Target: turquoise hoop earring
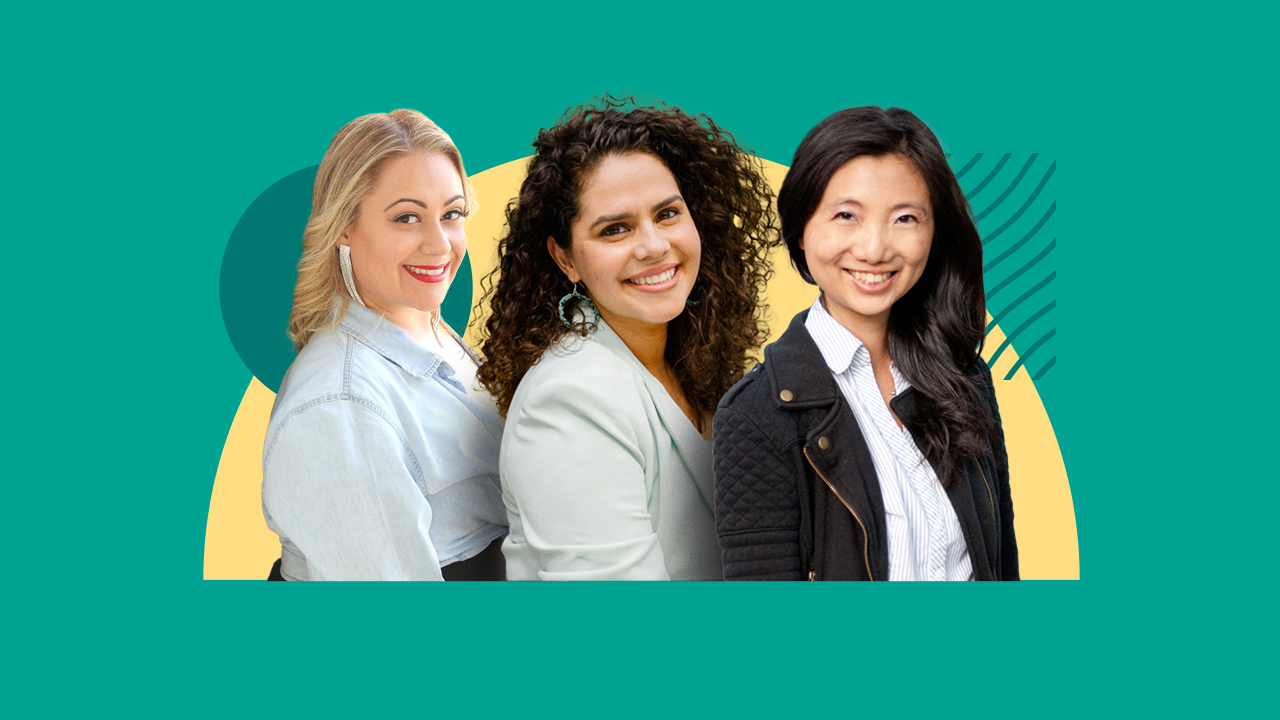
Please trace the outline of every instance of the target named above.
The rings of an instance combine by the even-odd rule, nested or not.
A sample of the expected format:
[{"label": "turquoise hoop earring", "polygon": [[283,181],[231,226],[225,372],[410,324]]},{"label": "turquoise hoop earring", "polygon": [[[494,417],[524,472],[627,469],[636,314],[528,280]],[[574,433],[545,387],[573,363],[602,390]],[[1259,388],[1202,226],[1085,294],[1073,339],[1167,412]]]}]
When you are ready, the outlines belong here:
[{"label": "turquoise hoop earring", "polygon": [[578,283],[575,281],[572,291],[561,298],[558,307],[559,317],[565,327],[574,330],[575,323],[566,317],[565,312],[566,304],[574,300],[584,301],[594,315],[594,320],[585,321],[579,324],[581,330],[587,333],[594,333],[598,328],[600,317],[598,309],[590,298],[578,292]]}]

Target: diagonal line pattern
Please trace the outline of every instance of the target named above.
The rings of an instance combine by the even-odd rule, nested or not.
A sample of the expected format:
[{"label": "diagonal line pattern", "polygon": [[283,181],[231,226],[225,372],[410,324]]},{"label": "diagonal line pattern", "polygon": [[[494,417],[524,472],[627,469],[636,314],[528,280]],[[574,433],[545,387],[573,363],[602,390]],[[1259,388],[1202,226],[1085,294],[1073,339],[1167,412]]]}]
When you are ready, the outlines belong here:
[{"label": "diagonal line pattern", "polygon": [[1007,249],[999,256],[985,265],[983,269],[984,273],[988,272],[998,264],[1010,256],[1036,235],[1056,210],[1056,200],[1037,224],[1022,238]]},{"label": "diagonal line pattern", "polygon": [[984,153],[977,153],[965,166],[956,173],[957,181],[961,178],[971,169],[976,165],[979,160],[983,157]]},{"label": "diagonal line pattern", "polygon": [[982,240],[984,246],[989,242],[997,237],[1010,227],[1022,216],[1035,200],[1047,184],[1056,169],[1056,161],[1055,161],[1039,184],[1020,209],[999,228]]},{"label": "diagonal line pattern", "polygon": [[1005,338],[1001,345],[997,349],[988,363],[988,367],[994,366],[1003,352],[1008,348],[1014,339],[1038,319],[1056,307],[1056,300],[1052,300],[1046,306],[1026,320],[1021,325]]},{"label": "diagonal line pattern", "polygon": [[999,197],[985,210],[975,216],[975,222],[979,222],[1003,203],[1023,179],[1038,156],[1038,153],[1032,153],[1027,162],[1015,177],[1012,182]]},{"label": "diagonal line pattern", "polygon": [[1002,319],[1041,289],[1042,289],[1056,278],[1056,269],[1042,281],[994,315],[992,320],[985,329],[984,336],[989,333]]},{"label": "diagonal line pattern", "polygon": [[[1039,163],[1039,152],[1024,156],[1014,177],[1000,176],[1014,154],[975,153],[966,157],[958,153],[948,156],[948,163],[958,168],[956,178],[968,177],[977,182],[965,195],[970,202],[998,180],[1007,185],[984,208],[971,208],[975,224],[987,222],[996,227],[980,239],[984,248],[991,253],[983,261],[983,276],[987,284],[986,301],[992,317],[984,332],[984,339],[997,327],[1018,326],[1004,336],[987,363],[994,368],[1007,349],[1017,347],[1012,369],[1002,375],[1008,381],[1022,368],[1037,380],[1058,364],[1053,351],[1043,349],[1058,332],[1050,312],[1058,304],[1048,286],[1056,281],[1055,258],[1058,238],[1047,232],[1051,239],[1037,251],[1032,245],[1056,215],[1057,204],[1051,192],[1036,216],[1030,212],[1056,173],[1057,165],[1050,156],[1048,168]],[[1018,204],[1011,202],[1014,192],[1025,193],[1030,186],[1031,171],[1039,166],[1040,177],[1029,194]],[[994,244],[1010,232],[1020,233],[1016,242]],[[976,172],[988,155],[994,162],[981,173]],[[998,301],[1015,292],[1019,295],[1008,302]],[[1031,343],[1023,349],[1022,342]],[[1028,338],[1037,338],[1033,344]]]},{"label": "diagonal line pattern", "polygon": [[1033,378],[1033,382],[1038,381],[1056,364],[1056,356],[1054,356],[1043,366]]},{"label": "diagonal line pattern", "polygon": [[1007,277],[985,295],[989,302],[994,296],[1008,285],[1042,260],[1056,247],[1056,237],[1034,258],[1024,266]]},{"label": "diagonal line pattern", "polygon": [[986,178],[979,183],[976,187],[966,194],[966,199],[970,200],[985,188],[987,184],[991,182],[1012,155],[1007,153],[1000,159],[994,169],[990,172]]},{"label": "diagonal line pattern", "polygon": [[1056,326],[1030,346],[1025,352],[1021,353],[1019,358],[1015,363],[1004,379],[1010,381],[1018,369],[1022,367],[1030,356],[1048,340],[1056,335]]}]

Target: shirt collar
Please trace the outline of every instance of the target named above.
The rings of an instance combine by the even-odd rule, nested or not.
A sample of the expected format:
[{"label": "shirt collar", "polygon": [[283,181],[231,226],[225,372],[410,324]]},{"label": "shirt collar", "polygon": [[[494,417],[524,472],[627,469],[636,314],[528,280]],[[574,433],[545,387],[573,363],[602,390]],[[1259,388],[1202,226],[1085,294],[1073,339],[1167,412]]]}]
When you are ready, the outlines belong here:
[{"label": "shirt collar", "polygon": [[[339,323],[339,327],[387,359],[417,377],[424,378],[436,372],[443,361],[441,357],[419,343],[391,321],[352,300],[349,304]],[[334,295],[334,316],[342,312],[343,297]]]},{"label": "shirt collar", "polygon": [[857,353],[865,346],[859,339],[836,321],[824,308],[821,293],[813,304],[805,322],[806,326],[832,374],[843,374],[856,359],[869,364],[869,353]]}]

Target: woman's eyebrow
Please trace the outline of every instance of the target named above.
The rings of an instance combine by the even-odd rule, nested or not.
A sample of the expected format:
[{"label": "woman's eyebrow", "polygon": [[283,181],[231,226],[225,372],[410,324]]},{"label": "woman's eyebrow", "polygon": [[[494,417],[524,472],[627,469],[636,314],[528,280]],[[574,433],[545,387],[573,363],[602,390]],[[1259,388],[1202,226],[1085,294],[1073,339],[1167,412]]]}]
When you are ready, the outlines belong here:
[{"label": "woman's eyebrow", "polygon": [[657,203],[652,207],[651,212],[655,212],[664,207],[679,201],[683,200],[682,196],[678,193]]},{"label": "woman's eyebrow", "polygon": [[427,209],[427,205],[424,203],[418,200],[410,198],[401,198],[388,205],[384,210],[384,212],[397,204],[404,202],[408,202],[417,205],[423,209]]},{"label": "woman's eyebrow", "polygon": [[[614,222],[629,219],[633,217],[633,213],[622,213],[622,214],[607,216],[599,216],[589,227],[590,231],[600,224]],[[682,196],[678,193],[659,202],[652,206],[651,211],[655,212],[662,208],[672,204],[678,201],[683,201]]]},{"label": "woman's eyebrow", "polygon": [[597,226],[604,223],[609,223],[632,218],[632,213],[622,213],[622,214],[607,216],[600,216],[589,226],[589,230],[593,229]]}]

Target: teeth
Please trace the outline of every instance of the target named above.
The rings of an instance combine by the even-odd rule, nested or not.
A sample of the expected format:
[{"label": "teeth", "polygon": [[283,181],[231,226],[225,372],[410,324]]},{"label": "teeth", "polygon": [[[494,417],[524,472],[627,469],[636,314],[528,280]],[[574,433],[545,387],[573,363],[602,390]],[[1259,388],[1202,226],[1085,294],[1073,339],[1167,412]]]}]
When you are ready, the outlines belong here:
[{"label": "teeth", "polygon": [[419,275],[431,276],[433,277],[441,275],[448,268],[446,267],[435,269],[422,269],[410,266],[405,266],[411,273]]},{"label": "teeth", "polygon": [[875,274],[860,272],[852,272],[850,273],[855,279],[868,284],[878,284],[888,279],[893,273],[885,273]]},{"label": "teeth", "polygon": [[638,285],[654,285],[663,283],[669,280],[674,276],[676,269],[674,267],[660,274],[641,278],[632,279],[631,282]]}]

